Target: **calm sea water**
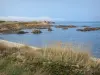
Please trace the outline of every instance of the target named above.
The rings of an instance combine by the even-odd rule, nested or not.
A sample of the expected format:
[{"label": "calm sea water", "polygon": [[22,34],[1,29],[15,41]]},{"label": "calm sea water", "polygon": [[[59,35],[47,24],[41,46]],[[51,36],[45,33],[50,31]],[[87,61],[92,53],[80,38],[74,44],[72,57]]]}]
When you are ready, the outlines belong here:
[{"label": "calm sea water", "polygon": [[[59,42],[70,43],[68,42],[73,43],[77,43],[81,45],[85,45],[91,48],[91,51],[93,55],[100,58],[100,31],[83,32],[76,31],[77,28],[70,28],[68,30],[64,30],[57,28],[53,28],[55,27],[51,28],[54,30],[51,32],[50,32],[46,29],[42,29],[42,32],[44,33],[40,34],[36,35],[38,34],[32,34],[31,31],[33,31],[28,29],[24,31],[28,31],[31,33],[25,34],[19,34],[21,35],[15,34],[4,34],[0,35],[0,39],[8,40],[9,41],[21,43],[25,43],[25,44],[34,46],[38,47],[42,47],[48,44],[49,43],[55,42]],[[68,25],[70,24],[74,25],[79,26],[78,29],[79,28],[84,25],[90,26],[93,27],[100,27],[100,22],[56,22],[55,26],[56,25],[60,24],[64,25]]]}]

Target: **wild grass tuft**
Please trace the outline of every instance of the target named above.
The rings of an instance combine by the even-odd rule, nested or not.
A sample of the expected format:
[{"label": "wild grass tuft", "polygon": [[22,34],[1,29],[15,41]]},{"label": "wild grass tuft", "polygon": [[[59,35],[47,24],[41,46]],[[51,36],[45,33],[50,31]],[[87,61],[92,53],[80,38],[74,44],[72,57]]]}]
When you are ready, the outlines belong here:
[{"label": "wild grass tuft", "polygon": [[51,47],[44,48],[36,50],[33,49],[28,47],[28,46],[23,47],[19,48],[6,48],[5,46],[1,45],[0,52],[0,74],[3,75],[100,75],[100,60],[98,60],[90,59],[93,57],[90,55],[91,54],[85,51],[82,51],[83,49],[79,51],[79,48],[77,47],[73,47],[73,45],[68,46],[70,45],[61,46],[63,47],[57,45],[57,46],[54,45]]}]

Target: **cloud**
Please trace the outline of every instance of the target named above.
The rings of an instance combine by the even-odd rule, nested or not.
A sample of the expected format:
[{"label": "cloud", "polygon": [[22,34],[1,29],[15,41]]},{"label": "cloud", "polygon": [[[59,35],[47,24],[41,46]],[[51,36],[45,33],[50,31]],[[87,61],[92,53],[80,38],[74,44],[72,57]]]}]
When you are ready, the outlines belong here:
[{"label": "cloud", "polygon": [[46,20],[51,21],[64,21],[64,19],[60,18],[56,18],[44,17],[24,17],[12,16],[6,16],[8,17],[3,16],[1,18],[0,16],[0,20],[11,21],[35,21],[33,20],[40,21]]}]

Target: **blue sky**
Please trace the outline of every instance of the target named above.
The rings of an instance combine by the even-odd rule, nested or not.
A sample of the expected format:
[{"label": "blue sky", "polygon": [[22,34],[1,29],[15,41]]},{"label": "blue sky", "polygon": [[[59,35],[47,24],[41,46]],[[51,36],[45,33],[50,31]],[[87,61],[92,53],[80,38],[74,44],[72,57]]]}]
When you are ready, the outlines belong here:
[{"label": "blue sky", "polygon": [[59,20],[74,21],[100,21],[100,0],[0,0],[0,17],[3,17],[3,19],[6,18],[8,19],[13,16],[14,17],[12,18],[17,17],[18,20],[18,16],[20,18],[30,18],[30,17],[35,19],[36,17],[41,18],[41,17],[44,18],[55,19]]}]

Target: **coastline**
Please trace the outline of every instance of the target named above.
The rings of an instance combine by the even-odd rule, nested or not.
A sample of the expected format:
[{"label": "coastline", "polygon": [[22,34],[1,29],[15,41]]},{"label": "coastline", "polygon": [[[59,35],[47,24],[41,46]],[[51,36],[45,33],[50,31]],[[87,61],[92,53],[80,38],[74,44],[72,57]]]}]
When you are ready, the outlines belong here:
[{"label": "coastline", "polygon": [[[9,48],[15,47],[20,48],[26,46],[27,46],[27,45],[14,42],[12,42],[4,40],[0,40],[0,45],[3,45]],[[31,48],[35,50],[39,49],[41,48],[30,46],[27,47]]]},{"label": "coastline", "polygon": [[[20,49],[21,48],[27,46],[27,47],[32,49],[34,50],[38,50],[42,49],[34,46],[31,46],[23,44],[18,43],[5,40],[0,40],[0,46],[3,45],[5,46],[3,47],[11,48],[15,47]],[[91,57],[91,58],[93,61],[97,61],[100,60],[100,59],[95,57]]]}]

